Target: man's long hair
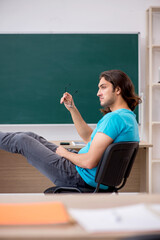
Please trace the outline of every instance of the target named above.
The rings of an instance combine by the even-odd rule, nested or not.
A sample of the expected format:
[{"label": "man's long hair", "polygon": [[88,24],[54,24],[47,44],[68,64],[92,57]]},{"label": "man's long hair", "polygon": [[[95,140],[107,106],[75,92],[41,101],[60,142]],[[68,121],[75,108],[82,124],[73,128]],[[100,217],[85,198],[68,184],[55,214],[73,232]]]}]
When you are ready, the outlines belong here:
[{"label": "man's long hair", "polygon": [[[134,86],[131,80],[127,75],[127,74],[119,70],[108,70],[110,71],[105,71],[101,73],[99,78],[100,80],[103,76],[104,77],[106,81],[110,82],[113,86],[113,91],[114,91],[116,87],[120,87],[121,91],[121,95],[128,105],[129,108],[133,111],[138,104],[141,103],[141,99],[135,92]],[[105,114],[111,111],[109,107],[108,109],[102,110],[101,111]]]}]

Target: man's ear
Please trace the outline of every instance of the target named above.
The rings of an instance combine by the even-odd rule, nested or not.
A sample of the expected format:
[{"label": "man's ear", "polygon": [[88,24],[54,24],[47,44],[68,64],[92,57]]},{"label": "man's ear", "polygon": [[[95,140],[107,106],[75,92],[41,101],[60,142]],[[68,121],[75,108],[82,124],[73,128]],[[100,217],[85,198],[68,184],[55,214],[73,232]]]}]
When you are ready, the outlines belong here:
[{"label": "man's ear", "polygon": [[118,96],[119,95],[121,94],[121,89],[118,85],[115,90]]}]

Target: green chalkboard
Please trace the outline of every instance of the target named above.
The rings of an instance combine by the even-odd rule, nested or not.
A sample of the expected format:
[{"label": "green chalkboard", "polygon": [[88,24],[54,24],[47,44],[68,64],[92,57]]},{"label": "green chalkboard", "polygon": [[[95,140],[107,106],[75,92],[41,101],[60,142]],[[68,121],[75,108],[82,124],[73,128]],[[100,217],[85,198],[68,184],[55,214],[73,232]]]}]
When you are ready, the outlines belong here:
[{"label": "green chalkboard", "polygon": [[65,86],[68,86],[67,91],[71,93],[78,89],[78,93],[74,95],[74,100],[86,122],[91,123],[97,123],[101,115],[99,101],[96,95],[98,90],[99,74],[103,71],[113,69],[119,69],[127,73],[133,81],[137,94],[138,92],[138,33],[136,34],[0,34],[0,124],[43,124],[72,123],[70,115],[63,105],[59,103],[61,96],[65,90]]}]

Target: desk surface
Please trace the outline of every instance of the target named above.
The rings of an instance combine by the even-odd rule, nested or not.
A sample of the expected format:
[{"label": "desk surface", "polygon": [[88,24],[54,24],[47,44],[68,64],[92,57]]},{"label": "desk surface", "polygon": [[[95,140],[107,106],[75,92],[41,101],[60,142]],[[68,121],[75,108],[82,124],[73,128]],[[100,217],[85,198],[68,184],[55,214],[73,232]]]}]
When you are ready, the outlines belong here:
[{"label": "desk surface", "polygon": [[[0,203],[11,203],[34,202],[59,201],[63,202],[66,207],[89,209],[98,208],[108,208],[120,206],[126,206],[138,203],[147,203],[145,204],[153,203],[160,203],[160,195],[134,194],[121,194],[117,195],[113,194],[59,194],[55,195],[33,194],[0,194]],[[52,239],[56,239],[60,240],[65,239],[77,239],[77,240],[81,239],[85,240],[86,239],[121,239],[128,236],[135,235],[137,233],[125,233],[127,232],[119,233],[113,233],[89,234],[84,230],[76,223],[72,224],[60,226],[30,226],[12,227],[6,226],[4,227],[0,226],[0,239],[36,239],[46,239],[44,240]],[[148,234],[142,232],[138,234]]]},{"label": "desk surface", "polygon": [[[63,141],[64,140],[60,141],[50,141],[58,145],[60,145],[60,142],[67,142],[70,144],[68,145],[63,145],[63,147],[68,148],[77,149],[77,150],[82,148],[84,146],[79,145],[75,145],[75,147],[72,143],[72,141],[65,141],[67,140]],[[139,144],[139,148],[148,148],[153,146],[153,145],[147,142],[141,141]],[[78,142],[80,142],[79,140]]]}]

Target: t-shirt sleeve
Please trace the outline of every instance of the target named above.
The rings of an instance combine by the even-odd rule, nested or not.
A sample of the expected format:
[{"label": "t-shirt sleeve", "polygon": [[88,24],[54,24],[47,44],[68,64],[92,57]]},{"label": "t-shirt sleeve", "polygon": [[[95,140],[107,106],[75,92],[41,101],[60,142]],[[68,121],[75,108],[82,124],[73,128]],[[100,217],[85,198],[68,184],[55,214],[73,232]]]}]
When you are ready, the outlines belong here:
[{"label": "t-shirt sleeve", "polygon": [[97,133],[98,132],[102,132],[104,133],[113,139],[113,140],[117,138],[123,129],[124,127],[124,123],[120,116],[117,114],[111,114],[111,115],[106,117],[106,120],[104,117],[104,119],[99,126]]}]

